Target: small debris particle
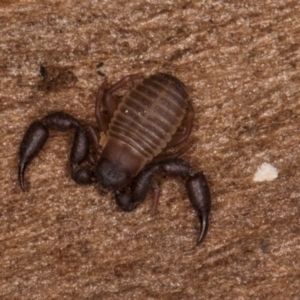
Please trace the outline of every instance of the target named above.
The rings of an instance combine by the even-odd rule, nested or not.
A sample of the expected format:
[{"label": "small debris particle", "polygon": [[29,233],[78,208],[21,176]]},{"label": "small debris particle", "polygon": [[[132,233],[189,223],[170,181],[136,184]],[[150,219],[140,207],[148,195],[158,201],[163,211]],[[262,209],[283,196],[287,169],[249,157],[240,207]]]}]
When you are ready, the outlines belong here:
[{"label": "small debris particle", "polygon": [[[101,68],[104,64],[105,63],[101,62],[97,64],[96,67],[97,69]],[[99,70],[97,72],[99,76],[104,77],[105,77],[105,74]]]},{"label": "small debris particle", "polygon": [[254,181],[256,182],[271,181],[277,178],[278,176],[278,171],[272,164],[268,163],[264,162],[266,163],[260,164],[262,165],[258,167],[256,172],[253,178]]},{"label": "small debris particle", "polygon": [[97,71],[97,74],[102,77],[105,77],[105,74],[100,71]]}]

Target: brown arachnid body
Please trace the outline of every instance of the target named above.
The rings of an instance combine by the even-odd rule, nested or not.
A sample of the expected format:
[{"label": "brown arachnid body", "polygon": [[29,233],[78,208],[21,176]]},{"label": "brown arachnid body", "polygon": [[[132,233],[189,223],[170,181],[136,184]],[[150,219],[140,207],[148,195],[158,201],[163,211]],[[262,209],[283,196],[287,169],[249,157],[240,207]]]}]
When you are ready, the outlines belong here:
[{"label": "brown arachnid body", "polygon": [[[97,183],[102,189],[114,192],[117,205],[124,211],[132,211],[143,201],[151,188],[155,189],[155,207],[159,196],[159,188],[154,176],[159,172],[163,172],[169,176],[175,176],[186,179],[185,185],[189,200],[199,216],[201,227],[197,245],[203,240],[208,228],[208,217],[210,209],[210,192],[205,177],[202,172],[197,172],[185,161],[169,154],[161,154],[164,149],[179,145],[189,137],[193,123],[194,111],[185,86],[179,79],[167,74],[159,73],[144,79],[125,95],[119,105],[113,97],[113,93],[132,80],[137,79],[141,75],[130,75],[125,77],[110,88],[106,89],[106,80],[99,90],[96,103],[95,113],[100,132],[105,134],[104,140],[99,141],[99,134],[90,126],[86,128],[76,119],[70,115],[63,112],[54,112],[31,124],[25,134],[20,146],[19,182],[23,191],[25,191],[24,178],[25,169],[28,164],[38,153],[44,145],[48,137],[50,129],[64,131],[75,128],[75,135],[69,161],[72,179],[79,184],[92,184]],[[92,140],[100,154],[100,159],[96,159],[91,155],[88,133],[90,133]],[[108,123],[102,107],[104,103],[110,120]],[[178,132],[178,128],[182,125],[186,126],[184,132]],[[89,162],[90,168],[81,165],[85,160]]]}]

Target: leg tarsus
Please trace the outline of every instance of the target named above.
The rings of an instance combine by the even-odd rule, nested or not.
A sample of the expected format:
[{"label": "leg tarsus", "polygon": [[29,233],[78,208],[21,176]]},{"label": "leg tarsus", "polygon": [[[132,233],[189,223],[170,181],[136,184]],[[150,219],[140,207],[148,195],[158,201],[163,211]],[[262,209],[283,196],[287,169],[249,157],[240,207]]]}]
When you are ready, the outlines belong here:
[{"label": "leg tarsus", "polygon": [[175,152],[171,152],[158,155],[155,159],[154,157],[154,162],[159,162],[167,160],[171,160],[177,158],[187,151],[189,149],[190,149],[193,143],[188,143],[182,147],[178,149]]},{"label": "leg tarsus", "polygon": [[159,199],[160,195],[160,186],[159,184],[155,179],[152,184],[152,187],[154,191],[154,197],[152,206],[151,210],[153,215],[155,214]]},{"label": "leg tarsus", "polygon": [[204,238],[207,232],[208,228],[208,218],[210,210],[211,203],[211,199],[210,192],[207,181],[203,173],[199,173],[201,172],[195,174],[188,179],[186,183],[186,188],[189,200],[196,211],[198,215],[201,224],[201,228],[197,242],[198,246]]},{"label": "leg tarsus", "polygon": [[107,92],[109,94],[111,94],[115,92],[126,85],[128,83],[133,80],[140,78],[141,78],[142,74],[138,73],[136,74],[134,74],[128,75],[124,77],[112,86],[111,87]]}]

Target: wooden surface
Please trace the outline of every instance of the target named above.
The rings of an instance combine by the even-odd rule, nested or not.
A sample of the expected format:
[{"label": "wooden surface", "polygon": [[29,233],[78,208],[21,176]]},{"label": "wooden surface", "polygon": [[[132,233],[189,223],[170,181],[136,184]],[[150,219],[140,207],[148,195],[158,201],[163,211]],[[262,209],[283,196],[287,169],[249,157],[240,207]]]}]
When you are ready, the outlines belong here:
[{"label": "wooden surface", "polygon": [[[0,299],[265,299],[300,299],[300,197],[299,172],[300,150],[300,84],[300,5],[298,0],[270,1],[132,1],[128,4],[118,1],[0,1],[0,163]],[[181,180],[163,178],[162,193],[156,214],[151,215],[151,197],[133,213],[123,213],[117,208],[111,194],[98,193],[97,188],[77,186],[65,171],[73,134],[52,132],[49,142],[27,170],[25,178],[28,190],[23,194],[17,182],[18,148],[25,130],[31,122],[55,110],[64,110],[87,124],[95,125],[94,105],[97,88],[104,80],[97,72],[96,64],[105,63],[99,70],[105,74],[110,84],[128,74],[141,72],[147,75],[159,71],[175,75],[187,85],[196,110],[196,118],[192,135],[193,145],[182,157],[206,174],[212,190],[212,208],[209,233],[203,244],[195,248],[199,223],[190,206]],[[254,173],[263,162],[269,162],[279,170],[278,179],[259,183],[253,181]],[[47,76],[43,78],[40,72],[41,65],[47,69]]]}]

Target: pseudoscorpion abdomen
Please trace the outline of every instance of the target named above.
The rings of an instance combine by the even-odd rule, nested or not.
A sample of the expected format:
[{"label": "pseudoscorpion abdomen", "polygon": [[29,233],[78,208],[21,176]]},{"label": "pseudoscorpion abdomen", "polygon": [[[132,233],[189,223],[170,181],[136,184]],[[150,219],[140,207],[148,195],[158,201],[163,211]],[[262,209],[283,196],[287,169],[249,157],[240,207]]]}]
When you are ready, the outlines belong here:
[{"label": "pseudoscorpion abdomen", "polygon": [[107,135],[108,140],[112,138],[130,147],[132,151],[137,152],[148,161],[159,154],[165,147],[179,127],[186,112],[188,97],[184,84],[176,78],[170,75],[159,73],[145,79],[132,90],[125,97],[119,105],[110,123]]}]

